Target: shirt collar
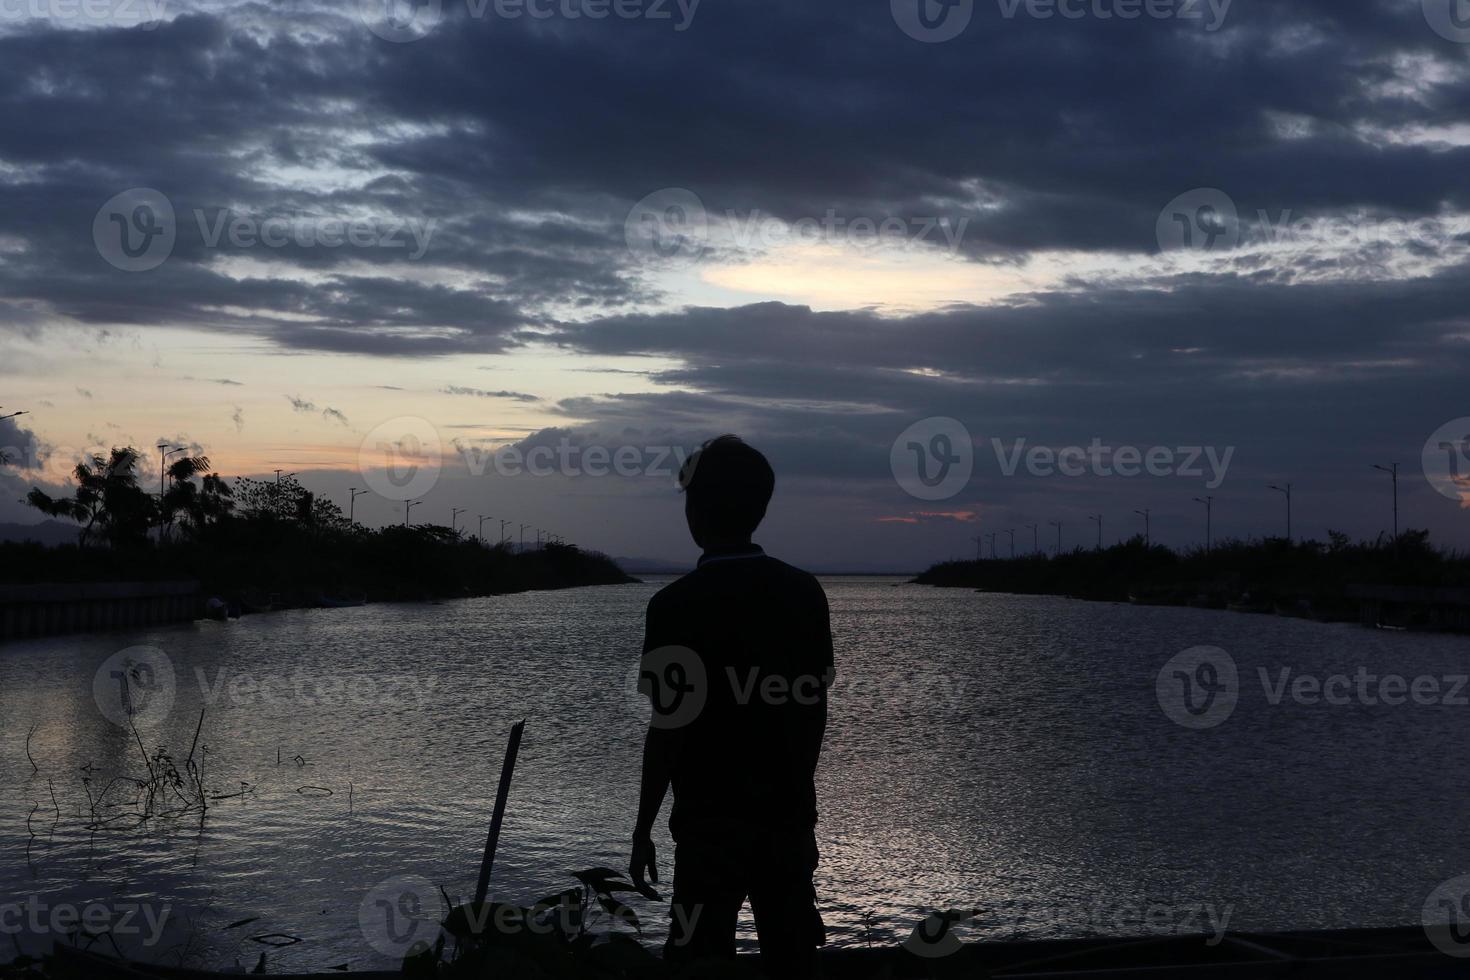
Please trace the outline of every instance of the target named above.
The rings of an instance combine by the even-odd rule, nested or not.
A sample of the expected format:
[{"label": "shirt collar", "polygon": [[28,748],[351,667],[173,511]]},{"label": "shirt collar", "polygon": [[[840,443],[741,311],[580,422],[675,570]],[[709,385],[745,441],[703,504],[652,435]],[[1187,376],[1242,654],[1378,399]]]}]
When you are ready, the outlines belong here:
[{"label": "shirt collar", "polygon": [[754,544],[739,549],[712,551],[707,551],[698,559],[697,568],[713,562],[764,557],[765,553],[760,546]]}]

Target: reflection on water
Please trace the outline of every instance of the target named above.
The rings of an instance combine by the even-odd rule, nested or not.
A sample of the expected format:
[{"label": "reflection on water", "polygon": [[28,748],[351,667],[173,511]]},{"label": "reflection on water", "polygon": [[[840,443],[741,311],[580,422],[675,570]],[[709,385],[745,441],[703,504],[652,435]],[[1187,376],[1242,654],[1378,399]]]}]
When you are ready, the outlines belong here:
[{"label": "reflection on water", "polygon": [[[1139,932],[1145,921],[1210,932],[1212,920],[1246,928],[1414,924],[1427,894],[1439,881],[1470,870],[1462,817],[1470,796],[1458,766],[1470,709],[1456,704],[1271,704],[1257,675],[1374,672],[1449,677],[1470,671],[1470,642],[1200,610],[1142,608],[934,590],[871,578],[829,580],[839,672],[819,787],[823,862],[817,880],[832,938],[841,944],[902,937],[926,908],[979,907],[971,937]],[[122,634],[51,639],[0,646],[0,903],[29,903],[44,927],[57,906],[166,909],[164,939],[141,950],[150,933],[142,910],[119,942],[148,956],[252,964],[264,946],[246,937],[274,933],[303,940],[271,952],[273,970],[384,966],[383,936],[365,935],[359,914],[384,880],[421,880],[460,896],[472,891],[509,725],[529,719],[495,873],[501,896],[528,901],[570,885],[566,871],[594,865],[623,866],[635,808],[644,709],[629,688],[651,584],[419,604],[292,612]],[[93,676],[110,654],[140,643],[165,650],[177,679],[167,717],[144,719],[143,743],[186,755],[200,707],[207,704],[205,776],[214,792],[248,794],[215,803],[206,822],[89,834],[81,815],[98,781],[139,770],[139,746],[96,707]],[[1156,700],[1155,677],[1169,657],[1200,644],[1225,648],[1240,667],[1241,700],[1224,725],[1195,732],[1169,721]],[[660,907],[645,904],[650,942],[661,937]],[[671,874],[672,844],[658,837],[662,871]]]}]

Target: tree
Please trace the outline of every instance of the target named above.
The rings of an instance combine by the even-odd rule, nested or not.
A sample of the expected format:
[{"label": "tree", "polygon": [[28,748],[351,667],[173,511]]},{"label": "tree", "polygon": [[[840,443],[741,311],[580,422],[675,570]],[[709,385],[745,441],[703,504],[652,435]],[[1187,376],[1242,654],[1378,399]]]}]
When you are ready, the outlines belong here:
[{"label": "tree", "polygon": [[[207,456],[199,455],[176,460],[168,467],[169,488],[163,497],[163,520],[172,525],[176,514],[183,514],[192,533],[197,534],[200,529],[227,516],[234,507],[232,490],[217,473],[209,473],[210,461]],[[194,481],[197,476],[200,481],[197,485]]]},{"label": "tree", "polygon": [[113,548],[146,543],[149,529],[155,521],[158,511],[155,499],[138,487],[136,469],[141,454],[131,447],[120,448],[114,447],[108,457],[93,455],[78,463],[71,474],[77,486],[74,496],[54,498],[37,488],[32,488],[25,500],[29,505],[51,516],[73,519],[81,524],[80,543],[85,546],[94,535],[101,535]]}]

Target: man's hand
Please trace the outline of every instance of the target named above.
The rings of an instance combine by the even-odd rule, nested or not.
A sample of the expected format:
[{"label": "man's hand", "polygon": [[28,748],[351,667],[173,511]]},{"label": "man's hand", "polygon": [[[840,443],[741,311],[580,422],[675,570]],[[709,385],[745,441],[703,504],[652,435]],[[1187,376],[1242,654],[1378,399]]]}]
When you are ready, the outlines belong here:
[{"label": "man's hand", "polygon": [[656,864],[655,847],[650,835],[645,833],[635,833],[630,860],[629,872],[634,885],[642,889],[647,887],[649,881],[655,884],[659,882]]}]

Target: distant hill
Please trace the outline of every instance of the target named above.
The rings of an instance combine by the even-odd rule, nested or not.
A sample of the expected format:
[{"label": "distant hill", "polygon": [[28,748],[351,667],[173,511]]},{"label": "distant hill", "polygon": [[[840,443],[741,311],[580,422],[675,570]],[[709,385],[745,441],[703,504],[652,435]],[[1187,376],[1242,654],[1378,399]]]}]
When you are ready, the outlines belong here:
[{"label": "distant hill", "polygon": [[79,530],[77,525],[54,520],[47,520],[37,524],[0,523],[0,542],[34,542],[49,546],[77,543]]}]

